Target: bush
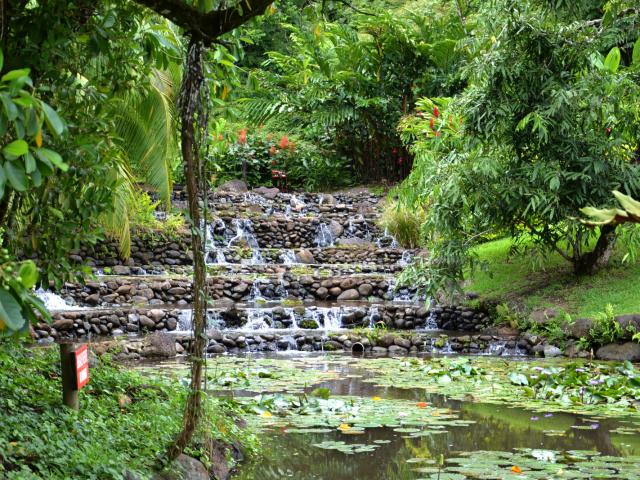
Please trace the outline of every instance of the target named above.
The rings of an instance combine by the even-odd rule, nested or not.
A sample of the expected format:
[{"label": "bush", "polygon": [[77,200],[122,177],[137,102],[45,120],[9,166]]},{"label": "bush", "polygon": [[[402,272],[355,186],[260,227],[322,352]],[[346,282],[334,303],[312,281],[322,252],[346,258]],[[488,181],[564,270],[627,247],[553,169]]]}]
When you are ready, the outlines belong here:
[{"label": "bush", "polygon": [[393,235],[400,245],[406,248],[418,248],[422,243],[421,228],[426,219],[426,212],[420,207],[410,208],[403,204],[394,202],[387,205],[380,219],[379,223],[382,228],[388,231],[389,234]]},{"label": "bush", "polygon": [[[61,406],[59,362],[57,348],[26,349],[15,343],[0,343],[0,443],[0,479],[56,479],[79,478],[121,479],[126,469],[143,478],[149,478],[159,455],[163,454],[180,429],[187,388],[177,381],[169,381],[122,368],[101,357],[99,364],[91,369],[91,382],[80,393],[81,411],[74,411]],[[197,456],[206,435],[217,435],[224,442],[239,441],[245,445],[256,446],[254,438],[240,429],[233,420],[239,413],[233,401],[205,395],[204,402],[205,416],[202,427],[188,452]]]},{"label": "bush", "polygon": [[322,148],[298,136],[280,132],[268,132],[262,129],[251,131],[245,129],[233,130],[226,128],[224,133],[217,135],[213,149],[216,153],[209,161],[209,169],[215,172],[215,181],[220,183],[232,179],[243,178],[243,165],[246,165],[246,181],[250,187],[272,185],[272,170],[281,170],[286,173],[289,187],[316,190],[345,186],[352,182],[347,161],[327,154]]}]

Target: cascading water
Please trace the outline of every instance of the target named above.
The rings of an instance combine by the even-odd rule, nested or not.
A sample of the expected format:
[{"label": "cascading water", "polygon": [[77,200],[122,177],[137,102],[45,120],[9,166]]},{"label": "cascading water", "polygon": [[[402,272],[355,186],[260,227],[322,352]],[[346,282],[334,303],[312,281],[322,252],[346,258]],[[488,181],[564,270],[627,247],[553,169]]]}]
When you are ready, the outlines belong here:
[{"label": "cascading water", "polygon": [[216,230],[223,233],[226,229],[226,226],[223,220],[218,218],[213,224],[209,224],[205,230],[205,260],[207,264],[226,264],[227,262],[222,248],[216,244],[215,235],[216,237]]},{"label": "cascading water", "polygon": [[327,247],[334,246],[334,239],[332,234],[329,228],[326,223],[321,223],[318,228],[318,229],[314,243],[319,247]]},{"label": "cascading water", "polygon": [[394,236],[390,234],[387,228],[385,228],[383,235],[376,241],[376,245],[380,248],[393,248],[395,249],[400,247],[397,241]]},{"label": "cascading water", "polygon": [[388,293],[393,301],[406,302],[413,300],[412,296],[408,288],[400,288],[396,289],[396,282],[395,278],[391,278],[388,282]]},{"label": "cascading water", "polygon": [[[189,309],[179,311],[178,316],[178,323],[176,329],[177,332],[189,332],[192,330],[193,322],[193,310]],[[207,310],[207,329],[220,329],[224,328],[224,321],[219,312],[212,310]]]},{"label": "cascading water", "polygon": [[288,298],[289,294],[284,283],[284,279],[280,278],[279,283],[275,290],[275,293],[278,298],[282,300]]},{"label": "cascading water", "polygon": [[439,329],[437,321],[437,315],[432,312],[430,312],[425,322],[424,329],[428,331],[432,331],[437,330]]},{"label": "cascading water", "polygon": [[291,324],[290,328],[293,329],[297,329],[299,328],[295,314],[295,313],[292,309],[290,313]]},{"label": "cascading water", "polygon": [[372,329],[375,328],[376,323],[380,321],[381,317],[379,311],[379,307],[376,305],[371,305],[370,309],[369,310],[369,321],[368,328]]},{"label": "cascading water", "polygon": [[236,235],[230,239],[227,247],[231,247],[236,244],[240,244],[244,241],[251,250],[252,256],[249,264],[257,265],[255,264],[263,264],[264,260],[261,254],[258,242],[253,232],[253,225],[250,219],[234,219],[233,223],[236,229]]},{"label": "cascading water", "polygon": [[319,327],[326,331],[331,331],[340,330],[342,327],[343,307],[329,307],[327,308],[318,308],[311,311],[312,319],[317,323]]},{"label": "cascading water", "polygon": [[71,310],[82,310],[87,308],[76,305],[72,305],[68,303],[59,295],[55,293],[50,291],[46,291],[40,288],[35,291],[36,296],[42,301],[47,309],[52,311]]},{"label": "cascading water", "polygon": [[280,255],[280,259],[281,259],[283,264],[288,265],[292,265],[296,263],[297,263],[296,253],[292,250],[286,250]]},{"label": "cascading water", "polygon": [[409,265],[413,262],[413,253],[407,250],[403,252],[401,257],[399,261],[398,262],[399,265],[405,267]]},{"label": "cascading water", "polygon": [[445,354],[443,355],[453,354],[454,352],[448,339],[444,337],[438,338],[433,337],[429,340],[431,340],[431,353],[436,354]]},{"label": "cascading water", "polygon": [[259,285],[260,284],[259,280],[255,280],[252,284],[249,295],[248,299],[253,302],[260,301],[265,301],[265,299],[262,295]]},{"label": "cascading water", "polygon": [[[240,330],[246,331],[267,330],[272,328],[273,317],[269,317],[270,312],[264,310],[258,309],[249,309],[247,312],[247,321],[244,325]],[[267,321],[268,317],[271,323]]]}]

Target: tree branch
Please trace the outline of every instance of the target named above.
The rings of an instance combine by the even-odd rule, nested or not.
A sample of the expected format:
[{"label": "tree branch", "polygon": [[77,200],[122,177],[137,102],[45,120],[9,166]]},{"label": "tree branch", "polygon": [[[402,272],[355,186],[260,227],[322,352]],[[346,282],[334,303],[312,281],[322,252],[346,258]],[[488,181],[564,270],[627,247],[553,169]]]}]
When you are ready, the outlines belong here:
[{"label": "tree branch", "polygon": [[255,16],[261,15],[274,0],[244,0],[229,8],[203,13],[195,7],[188,4],[183,0],[133,0],[137,3],[154,11],[204,42],[209,45],[220,36],[236,28]]}]

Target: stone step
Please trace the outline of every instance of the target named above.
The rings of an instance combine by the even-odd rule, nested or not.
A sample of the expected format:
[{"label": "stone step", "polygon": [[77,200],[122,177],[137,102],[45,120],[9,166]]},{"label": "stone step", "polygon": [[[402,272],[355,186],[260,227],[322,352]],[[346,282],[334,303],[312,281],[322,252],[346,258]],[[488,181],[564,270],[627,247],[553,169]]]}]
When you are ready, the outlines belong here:
[{"label": "stone step", "polygon": [[[424,255],[424,251],[393,248],[382,248],[372,245],[351,245],[353,246],[316,247],[305,249],[258,249],[253,251],[249,248],[237,247],[220,249],[225,261],[232,264],[285,264],[287,256],[292,255],[297,263],[314,264],[391,265],[401,267],[412,258],[419,255]],[[134,236],[132,240],[131,257],[125,261],[120,257],[117,243],[113,241],[105,241],[92,248],[82,248],[72,254],[72,260],[83,261],[93,267],[112,267],[120,265],[142,267],[149,271],[147,267],[176,266],[192,265],[190,247],[188,237],[170,238],[161,236],[155,237],[146,237]],[[217,252],[209,248],[208,263],[217,264]]]},{"label": "stone step", "polygon": [[[290,271],[277,275],[212,275],[207,278],[208,292],[211,300],[247,301],[282,300],[367,300],[371,301],[398,300],[418,302],[424,299],[417,296],[415,289],[404,287],[395,289],[393,276],[376,274],[336,275],[328,276],[321,274],[299,274]],[[193,292],[192,279],[188,277],[144,276],[106,276],[81,284],[67,283],[57,293],[76,304],[86,306],[125,305],[162,305],[166,304],[185,305],[193,302]]]},{"label": "stone step", "polygon": [[[403,268],[403,264],[390,264],[386,265],[362,264],[258,264],[225,263],[227,264],[212,264],[207,267],[208,275],[213,276],[227,275],[231,276],[238,275],[281,275],[289,272],[298,275],[319,275],[324,277],[369,274],[392,275],[401,272]],[[113,276],[190,276],[194,273],[191,266],[183,265],[158,265],[132,266],[119,265],[114,267],[94,268],[93,274],[106,280]]]},{"label": "stone step", "polygon": [[[488,326],[489,320],[485,312],[454,306],[429,309],[422,305],[411,305],[389,302],[379,303],[335,302],[319,303],[293,306],[284,304],[254,306],[239,304],[215,305],[208,310],[209,329],[230,328],[242,328],[248,331],[260,331],[272,329],[298,327],[326,332],[337,328],[370,327],[371,332],[378,334],[387,329],[411,330],[424,328],[476,332],[482,331]],[[53,321],[50,325],[42,322],[36,325],[35,332],[37,338],[42,341],[49,341],[92,336],[112,336],[126,333],[135,334],[158,331],[163,332],[190,330],[192,310],[188,307],[180,308],[173,306],[157,306],[153,307],[121,307],[69,310],[53,312]]]}]

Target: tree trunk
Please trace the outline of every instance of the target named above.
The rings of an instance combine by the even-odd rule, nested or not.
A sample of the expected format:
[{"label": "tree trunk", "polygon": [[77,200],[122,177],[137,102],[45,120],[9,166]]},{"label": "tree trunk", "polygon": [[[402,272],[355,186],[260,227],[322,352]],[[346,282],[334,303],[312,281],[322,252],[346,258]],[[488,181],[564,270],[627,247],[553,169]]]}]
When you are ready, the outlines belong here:
[{"label": "tree trunk", "polygon": [[182,430],[167,452],[170,462],[180,455],[191,439],[200,419],[202,407],[202,397],[203,367],[205,359],[206,335],[206,274],[204,254],[204,242],[202,218],[199,202],[200,193],[198,187],[201,183],[200,150],[196,135],[197,112],[201,110],[201,92],[204,79],[202,66],[203,42],[191,37],[180,97],[181,125],[181,147],[184,164],[189,213],[191,218],[191,245],[194,265],[193,336],[191,351],[191,384],[185,407]]},{"label": "tree trunk", "polygon": [[605,225],[600,228],[600,235],[596,244],[593,250],[581,256],[574,261],[574,273],[577,275],[590,275],[594,273],[600,268],[607,265],[610,258],[613,252],[616,237],[615,232],[616,227],[612,225]]}]

